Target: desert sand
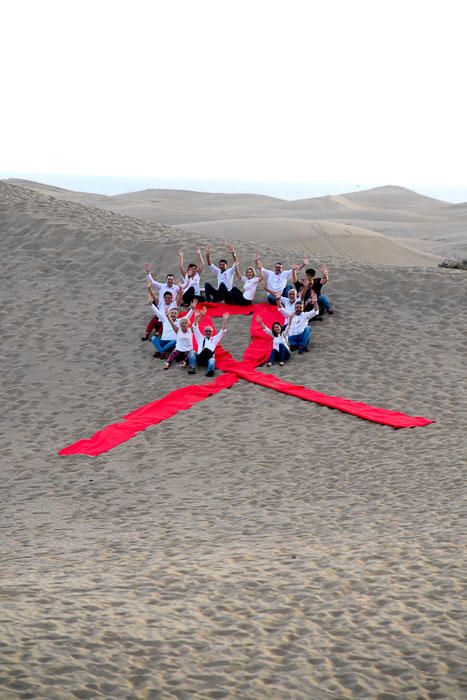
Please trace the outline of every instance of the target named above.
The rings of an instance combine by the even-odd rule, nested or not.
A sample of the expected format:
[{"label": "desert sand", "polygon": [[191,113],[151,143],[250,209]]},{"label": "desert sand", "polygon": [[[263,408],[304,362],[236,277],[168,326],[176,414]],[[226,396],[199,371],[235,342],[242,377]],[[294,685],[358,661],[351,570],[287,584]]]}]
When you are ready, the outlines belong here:
[{"label": "desert sand", "polygon": [[[1,699],[241,699],[318,700],[322,698],[436,700],[465,698],[465,524],[463,517],[466,443],[465,346],[467,279],[465,272],[437,268],[437,260],[451,247],[462,250],[461,220],[466,208],[414,198],[397,189],[289,205],[271,198],[223,195],[223,205],[175,193],[153,194],[155,205],[131,195],[119,199],[47,190],[37,184],[2,182],[0,186],[2,254],[2,455],[0,693]],[[435,420],[426,427],[397,431],[243,382],[150,429],[100,457],[58,457],[58,450],[176,388],[203,380],[176,367],[166,372],[140,337],[150,316],[145,300],[144,262],[152,260],[156,278],[177,270],[177,249],[183,244],[188,261],[198,245],[212,244],[215,259],[226,254],[226,220],[242,265],[250,264],[259,246],[266,262],[293,263],[306,249],[315,268],[326,262],[330,272],[329,294],[338,312],[313,325],[312,352],[267,371],[304,386]],[[249,320],[232,317],[224,346],[238,359],[248,341]],[[296,219],[296,245],[269,235],[276,205],[279,219]],[[341,225],[356,239],[349,248],[325,248],[326,239],[345,239]],[[248,237],[240,222],[247,217],[262,235]],[[245,201],[257,211],[258,229],[245,213]],[[426,251],[415,249],[422,236],[434,236]],[[198,221],[211,223],[198,234],[192,210],[198,207]],[[321,229],[322,251],[313,247],[314,231]],[[439,247],[439,226],[445,227],[444,249]],[[399,244],[413,236],[413,247]],[[401,235],[411,216],[412,229]]]}]

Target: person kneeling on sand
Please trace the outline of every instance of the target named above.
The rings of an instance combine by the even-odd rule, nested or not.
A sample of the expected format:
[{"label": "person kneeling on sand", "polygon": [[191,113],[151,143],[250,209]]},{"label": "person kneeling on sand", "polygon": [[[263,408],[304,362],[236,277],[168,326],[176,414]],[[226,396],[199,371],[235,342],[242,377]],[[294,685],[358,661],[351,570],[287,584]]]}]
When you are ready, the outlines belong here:
[{"label": "person kneeling on sand", "polygon": [[[177,333],[179,328],[178,311],[175,307],[162,312],[155,304],[150,304],[154,314],[162,323],[162,330],[161,337],[153,336],[151,339],[156,351],[154,357],[168,358],[169,353],[176,347]],[[191,308],[183,318],[189,320],[192,315],[197,302],[194,300]]]},{"label": "person kneeling on sand", "polygon": [[168,370],[174,361],[180,361],[180,366],[187,367],[187,361],[190,368],[190,374],[194,371],[196,364],[196,354],[193,348],[193,333],[190,327],[190,320],[187,315],[178,319],[178,325],[172,320],[169,314],[168,319],[171,324],[176,337],[175,347],[169,356],[164,366],[164,370]]},{"label": "person kneeling on sand", "polygon": [[224,336],[227,330],[227,323],[229,316],[227,312],[223,314],[223,322],[221,330],[217,334],[213,335],[213,327],[207,324],[204,329],[204,334],[202,334],[199,328],[199,322],[203,317],[206,312],[206,306],[200,313],[195,315],[195,319],[193,325],[193,330],[198,346],[198,352],[196,355],[196,362],[194,367],[190,366],[188,372],[193,374],[196,370],[196,365],[207,367],[206,376],[213,377],[215,370],[215,359],[214,355],[217,346]]},{"label": "person kneeling on sand", "polygon": [[282,325],[277,321],[273,323],[271,329],[266,326],[259,315],[255,317],[262,327],[264,332],[271,336],[273,340],[273,345],[271,353],[267,363],[267,367],[271,367],[278,358],[280,366],[284,366],[284,362],[290,359],[291,355],[288,340],[288,324]]},{"label": "person kneeling on sand", "polygon": [[308,351],[308,345],[310,341],[311,333],[311,328],[307,322],[319,314],[317,299],[316,294],[313,292],[312,300],[313,306],[312,310],[307,312],[303,310],[304,306],[302,301],[296,302],[294,311],[289,315],[283,307],[279,307],[279,311],[284,315],[288,322],[288,338],[290,349],[293,350],[298,349],[300,355]]}]

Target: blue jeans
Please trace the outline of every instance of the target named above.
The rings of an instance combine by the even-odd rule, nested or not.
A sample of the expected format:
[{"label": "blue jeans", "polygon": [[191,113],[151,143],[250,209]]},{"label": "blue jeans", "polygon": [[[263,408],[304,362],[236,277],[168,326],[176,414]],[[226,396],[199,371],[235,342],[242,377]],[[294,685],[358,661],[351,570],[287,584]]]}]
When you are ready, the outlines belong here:
[{"label": "blue jeans", "polygon": [[284,362],[290,358],[290,352],[282,342],[279,346],[279,350],[272,349],[268,362],[273,363],[277,360]]},{"label": "blue jeans", "polygon": [[332,304],[329,299],[327,295],[321,294],[318,297],[318,304],[323,305],[326,310],[326,311],[332,308]]},{"label": "blue jeans", "polygon": [[295,335],[289,335],[289,343],[290,347],[297,347],[301,350],[305,350],[310,342],[311,332],[311,327],[307,326],[301,334]]},{"label": "blue jeans", "polygon": [[187,356],[188,362],[188,364],[190,368],[196,368],[196,352],[193,350],[192,350],[188,352],[188,358]]},{"label": "blue jeans", "polygon": [[169,352],[175,347],[176,340],[161,340],[156,336],[151,337],[151,341],[156,349],[156,351],[160,353]]},{"label": "blue jeans", "polygon": [[[267,295],[267,301],[271,304],[277,305],[277,300],[275,296],[270,294]],[[287,297],[288,293],[291,289],[293,289],[292,285],[288,285],[281,291],[281,296],[283,296]]]}]

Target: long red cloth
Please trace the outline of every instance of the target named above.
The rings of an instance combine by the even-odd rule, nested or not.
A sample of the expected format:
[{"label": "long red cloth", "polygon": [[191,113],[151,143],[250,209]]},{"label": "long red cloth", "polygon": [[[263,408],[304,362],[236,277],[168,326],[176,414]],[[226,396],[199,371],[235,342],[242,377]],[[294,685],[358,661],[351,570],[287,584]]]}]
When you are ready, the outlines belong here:
[{"label": "long red cloth", "polygon": [[251,341],[243,355],[242,361],[238,362],[219,345],[216,352],[216,366],[225,373],[213,380],[197,385],[189,385],[171,392],[164,397],[135,410],[123,417],[123,422],[111,424],[94,434],[91,438],[80,440],[59,451],[58,455],[83,454],[94,456],[105,452],[135,436],[139,432],[173,416],[179,411],[191,408],[194,404],[231,386],[241,379],[305,400],[345,412],[363,419],[397,428],[419,427],[429,424],[431,420],[418,416],[413,416],[372,406],[364,403],[329,395],[286,382],[272,375],[259,372],[254,368],[266,362],[271,350],[271,339],[262,329],[255,317],[258,312],[269,328],[275,320],[283,324],[284,318],[272,304],[257,304],[250,306],[237,306],[207,303],[208,312],[201,324],[201,328],[212,320],[209,319],[220,316],[226,311],[233,315],[254,313],[251,323]]}]

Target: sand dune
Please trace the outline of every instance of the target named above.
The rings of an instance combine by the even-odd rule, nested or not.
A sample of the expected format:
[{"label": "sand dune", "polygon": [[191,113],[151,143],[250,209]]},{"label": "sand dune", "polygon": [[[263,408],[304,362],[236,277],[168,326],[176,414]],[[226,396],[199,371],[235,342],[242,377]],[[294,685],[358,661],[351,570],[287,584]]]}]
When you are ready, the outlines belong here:
[{"label": "sand dune", "polygon": [[[331,278],[329,293],[339,313],[313,325],[312,351],[271,372],[305,386],[434,419],[426,428],[396,431],[242,382],[99,457],[57,457],[57,450],[178,387],[204,380],[175,367],[166,373],[139,336],[148,319],[142,263],[153,260],[156,278],[177,267],[177,249],[183,241],[188,257],[206,238],[0,182],[2,369],[2,497],[0,553],[2,560],[2,623],[0,631],[0,697],[38,700],[188,698],[404,700],[464,699],[465,671],[462,621],[464,560],[462,507],[465,478],[465,340],[462,322],[467,292],[467,275],[454,270],[390,267],[328,260]],[[224,345],[238,358],[249,340],[248,321],[233,317]],[[264,261],[293,262],[296,252],[264,243]],[[255,247],[250,241],[237,242],[241,260],[252,260]],[[216,256],[225,253],[225,240],[210,237]]]},{"label": "sand dune", "polygon": [[[406,251],[406,264],[434,265],[438,259],[418,256],[421,250],[439,258],[467,256],[467,232],[465,226],[465,205],[453,205],[425,196],[404,188],[390,186],[344,194],[291,201],[261,195],[205,193],[176,190],[149,190],[110,197],[76,192],[24,181],[11,181],[17,184],[62,199],[78,202],[133,217],[172,226],[183,226],[197,224],[204,226],[217,221],[224,228],[224,221],[233,220],[232,226],[240,228],[244,225],[233,222],[240,219],[252,220],[252,231],[256,225],[254,219],[271,219],[282,220],[283,231],[280,238],[275,234],[275,242],[287,247],[296,234],[297,227],[304,226],[303,221],[320,222],[329,233],[329,240],[335,233],[338,237],[343,230],[330,225],[336,224],[373,231],[393,240],[391,244],[373,246],[375,255],[359,257],[362,247],[352,247],[351,258],[383,264],[403,264],[404,251],[399,248],[401,243],[416,252]],[[323,251],[342,248],[339,239]],[[209,228],[210,234],[223,235],[223,230],[217,230]],[[299,220],[299,225],[292,224],[293,219]]]}]

